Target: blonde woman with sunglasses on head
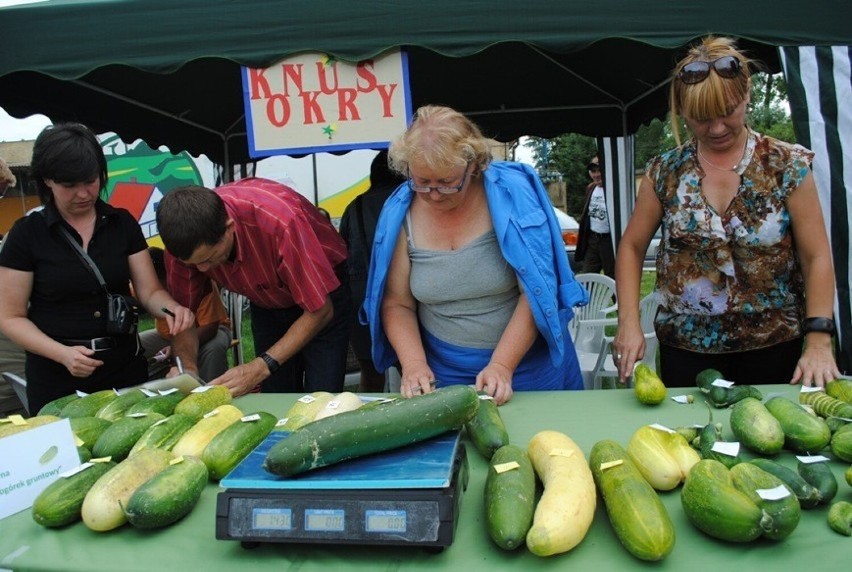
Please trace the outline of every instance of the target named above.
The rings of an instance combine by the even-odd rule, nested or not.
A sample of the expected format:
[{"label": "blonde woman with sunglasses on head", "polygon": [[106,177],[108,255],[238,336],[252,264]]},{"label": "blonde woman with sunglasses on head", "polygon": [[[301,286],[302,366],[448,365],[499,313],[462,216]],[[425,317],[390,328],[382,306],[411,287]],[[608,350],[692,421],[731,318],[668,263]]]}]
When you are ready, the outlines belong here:
[{"label": "blonde woman with sunglasses on head", "polygon": [[408,179],[387,199],[377,225],[364,307],[373,340],[372,355],[379,372],[398,362],[402,367],[401,394],[408,398],[448,384],[470,384],[492,396],[498,405],[509,401],[514,391],[582,389],[581,374],[567,328],[574,305],[586,303],[588,296],[572,275],[549,198],[533,169],[520,163],[492,162],[489,144],[476,125],[458,112],[445,107],[429,106],[419,109],[410,127],[389,147],[390,167]]},{"label": "blonde woman with sunglasses on head", "polygon": [[[832,352],[834,280],[831,255],[810,164],[813,152],[754,132],[745,123],[751,85],[748,60],[730,38],[708,37],[695,46],[675,67],[670,88],[671,122],[680,146],[651,160],[639,190],[635,210],[619,247],[616,264],[619,327],[613,348],[621,379],[626,379],[646,350],[637,312],[642,258],[659,224],[664,229],[657,261],[656,293],[661,305],[654,324],[660,344],[660,375],[668,386],[693,386],[698,372],[710,368],[721,371],[725,379],[742,384],[785,383],[822,386],[839,374]],[[693,137],[681,144],[677,127],[681,116]]]}]

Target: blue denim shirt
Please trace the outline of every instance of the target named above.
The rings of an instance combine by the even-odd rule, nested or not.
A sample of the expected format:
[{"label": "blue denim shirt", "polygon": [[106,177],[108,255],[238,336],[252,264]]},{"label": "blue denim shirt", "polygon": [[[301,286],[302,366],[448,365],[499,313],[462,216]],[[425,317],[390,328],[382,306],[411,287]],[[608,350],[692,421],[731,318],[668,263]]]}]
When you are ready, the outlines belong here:
[{"label": "blue denim shirt", "polygon": [[[573,306],[588,304],[588,292],[574,279],[549,197],[535,171],[528,165],[510,162],[493,162],[483,173],[484,186],[493,224],[503,256],[515,271],[527,297],[537,328],[547,342],[552,363],[557,366],[563,363],[565,348],[574,346],[564,343],[568,324],[573,317]],[[359,315],[362,323],[369,325],[373,342],[372,355],[376,368],[381,372],[399,361],[385,334],[381,320],[381,308],[388,270],[403,221],[411,203],[413,194],[404,182],[386,201],[377,225],[367,285],[367,293]]]}]

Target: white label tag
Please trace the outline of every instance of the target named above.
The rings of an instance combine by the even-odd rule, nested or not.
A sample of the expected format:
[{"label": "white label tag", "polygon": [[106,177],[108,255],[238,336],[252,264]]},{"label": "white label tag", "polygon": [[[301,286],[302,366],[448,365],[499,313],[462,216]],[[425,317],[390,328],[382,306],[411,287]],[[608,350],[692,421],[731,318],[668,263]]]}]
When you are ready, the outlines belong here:
[{"label": "white label tag", "polygon": [[824,391],[825,390],[821,387],[817,386],[806,386],[802,385],[801,388],[801,393],[811,393],[815,392]]},{"label": "white label tag", "polygon": [[120,396],[121,395],[117,389],[113,388],[112,389],[113,391],[116,396]]},{"label": "white label tag", "polygon": [[772,489],[758,489],[755,491],[763,500],[779,500],[790,496],[791,494],[790,490],[784,485],[780,485]]},{"label": "white label tag", "polygon": [[155,422],[152,426],[153,427],[159,426],[160,425],[168,421],[168,418],[165,418]]},{"label": "white label tag", "polygon": [[[177,392],[180,390],[177,388],[169,388],[171,389],[159,390],[158,394],[162,395],[169,395],[173,393]],[[205,388],[205,391],[210,388],[207,386],[201,386]]]},{"label": "white label tag", "polygon": [[809,464],[821,462],[826,462],[830,460],[829,458],[821,455],[813,455],[809,456],[795,456],[798,460],[805,464]]},{"label": "white label tag", "polygon": [[85,397],[89,394],[80,390],[76,390],[76,392],[75,392],[78,397]]},{"label": "white label tag", "polygon": [[180,463],[184,461],[184,457],[183,456],[179,456],[169,461],[169,465],[175,465]]},{"label": "white label tag", "polygon": [[209,418],[218,415],[218,410],[214,409],[203,416],[203,418]]},{"label": "white label tag", "polygon": [[147,417],[148,415],[147,413],[139,412],[135,413],[133,413],[126,415],[126,417],[137,418]]},{"label": "white label tag", "polygon": [[574,455],[574,451],[570,449],[558,448],[550,451],[550,456],[570,457]]},{"label": "white label tag", "polygon": [[305,395],[303,396],[296,401],[298,401],[304,404],[309,404],[315,401],[316,399],[314,396],[310,395]]},{"label": "white label tag", "polygon": [[148,397],[154,397],[158,395],[157,393],[144,388],[142,388],[141,391]]},{"label": "white label tag", "polygon": [[735,383],[734,382],[722,379],[715,379],[711,384],[712,386],[716,386],[725,388],[729,388],[735,385]]},{"label": "white label tag", "polygon": [[200,386],[195,388],[191,390],[191,393],[202,393],[207,391],[211,389],[213,386],[209,386],[205,385],[204,386]]},{"label": "white label tag", "polygon": [[487,395],[480,395],[479,394],[478,399],[483,400],[492,400],[494,399],[493,396]]},{"label": "white label tag", "polygon": [[260,420],[260,415],[258,414],[250,414],[252,415],[245,416],[241,418],[241,422],[251,422]]},{"label": "white label tag", "polygon": [[601,470],[606,470],[623,464],[623,460],[621,459],[603,463],[599,466]]},{"label": "white label tag", "polygon": [[278,420],[275,426],[276,427],[280,427],[285,425],[289,419],[290,418],[286,417]]},{"label": "white label tag", "polygon": [[684,404],[688,404],[693,402],[694,398],[690,395],[677,395],[670,398],[677,403]]},{"label": "white label tag", "polygon": [[111,461],[111,457],[112,456],[93,458],[88,462],[95,463],[107,463]]},{"label": "white label tag", "polygon": [[23,426],[29,424],[24,417],[18,414],[8,416],[7,420],[13,424],[11,425],[19,426]]},{"label": "white label tag", "polygon": [[326,407],[327,409],[334,410],[340,407],[341,403],[341,402],[337,400],[333,400],[327,403]]},{"label": "white label tag", "polygon": [[712,446],[711,450],[728,456],[735,457],[738,455],[740,447],[740,442],[729,442],[717,441]]},{"label": "white label tag", "polygon": [[499,474],[520,468],[520,466],[515,460],[510,462],[494,465],[495,471]]},{"label": "white label tag", "polygon": [[675,433],[675,431],[663,425],[659,424],[650,424],[649,427],[657,430],[669,433]]},{"label": "white label tag", "polygon": [[70,470],[60,474],[58,478],[67,478],[72,476],[90,467],[95,466],[90,462],[86,462]]}]

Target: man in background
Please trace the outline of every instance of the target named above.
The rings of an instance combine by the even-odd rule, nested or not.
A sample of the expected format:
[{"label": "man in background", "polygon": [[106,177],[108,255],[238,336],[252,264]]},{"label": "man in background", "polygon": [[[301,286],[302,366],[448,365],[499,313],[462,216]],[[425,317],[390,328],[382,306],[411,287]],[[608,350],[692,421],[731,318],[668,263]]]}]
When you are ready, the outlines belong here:
[{"label": "man in background", "polygon": [[358,196],[348,205],[343,214],[340,225],[340,233],[347,245],[349,253],[347,261],[349,276],[349,287],[355,311],[350,322],[349,340],[361,368],[359,391],[366,392],[383,392],[385,383],[384,375],[376,370],[371,357],[371,339],[368,326],[360,324],[357,315],[366,294],[366,286],[370,260],[377,221],[385,201],[396,188],[404,180],[389,169],[387,150],[381,150],[372,161],[370,173],[370,187],[366,192]]},{"label": "man in background", "polygon": [[594,156],[588,164],[589,175],[592,181],[588,186],[586,192],[586,200],[579,224],[580,224],[577,247],[575,253],[575,262],[579,264],[580,273],[598,273],[602,271],[611,278],[615,279],[615,257],[608,215],[605,192],[602,181],[603,174],[598,156]]},{"label": "man in background", "polygon": [[[217,285],[213,281],[210,292],[201,300],[195,313],[196,317],[199,344],[198,357],[198,373],[202,380],[209,381],[220,376],[228,369],[227,354],[232,339],[229,319]],[[140,332],[140,339],[149,363],[149,379],[157,379],[165,377],[172,364],[170,358],[170,344],[172,339],[165,319],[157,318],[155,322],[155,328]],[[164,286],[167,280],[163,249],[156,247],[149,247],[149,252],[159,279]]]}]

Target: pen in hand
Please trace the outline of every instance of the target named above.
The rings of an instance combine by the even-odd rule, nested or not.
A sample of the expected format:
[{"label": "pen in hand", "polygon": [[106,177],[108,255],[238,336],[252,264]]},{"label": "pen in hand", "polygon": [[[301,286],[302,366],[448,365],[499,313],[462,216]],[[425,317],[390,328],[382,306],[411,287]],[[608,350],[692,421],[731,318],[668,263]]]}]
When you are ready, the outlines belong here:
[{"label": "pen in hand", "polygon": [[170,316],[174,318],[176,318],[176,316],[172,311],[165,307],[161,307],[161,311]]}]

